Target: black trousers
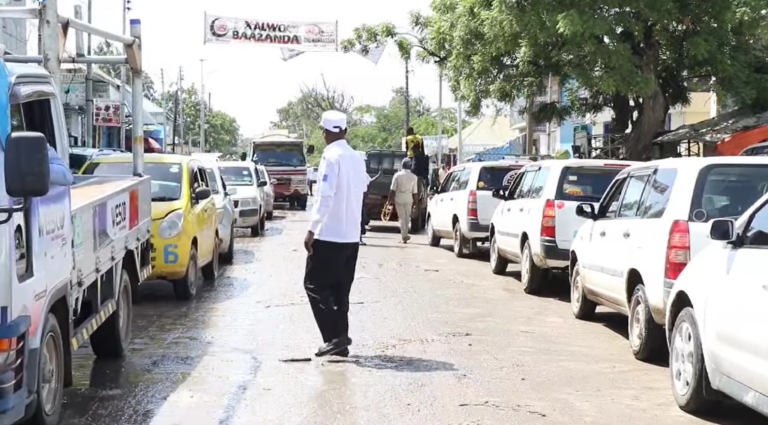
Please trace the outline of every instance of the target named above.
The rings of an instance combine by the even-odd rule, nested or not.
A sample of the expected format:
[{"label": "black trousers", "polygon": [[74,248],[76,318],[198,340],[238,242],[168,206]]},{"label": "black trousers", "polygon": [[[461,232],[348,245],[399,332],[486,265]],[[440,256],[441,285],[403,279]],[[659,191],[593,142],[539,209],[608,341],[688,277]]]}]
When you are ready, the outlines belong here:
[{"label": "black trousers", "polygon": [[307,256],[304,285],[314,316],[324,342],[328,343],[335,339],[348,336],[348,327],[349,295],[355,275],[356,264],[359,250],[359,243],[341,243],[331,242],[315,239],[312,246],[313,253]]}]

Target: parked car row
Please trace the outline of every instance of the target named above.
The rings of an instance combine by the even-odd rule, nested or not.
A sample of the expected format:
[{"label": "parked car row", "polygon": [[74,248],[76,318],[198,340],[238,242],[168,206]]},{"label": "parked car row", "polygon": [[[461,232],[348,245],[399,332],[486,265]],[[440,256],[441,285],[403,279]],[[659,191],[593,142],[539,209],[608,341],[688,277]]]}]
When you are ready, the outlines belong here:
[{"label": "parked car row", "polygon": [[[205,281],[214,284],[218,273],[220,260],[227,264],[234,261],[234,228],[249,228],[252,236],[263,235],[266,220],[272,219],[274,199],[273,183],[264,168],[249,162],[222,162],[215,159],[171,154],[155,154],[145,157],[145,174],[151,178],[152,227],[151,232],[153,272],[148,279],[167,280],[173,284],[175,295],[180,299],[192,299],[196,294],[198,277],[201,272]],[[92,155],[79,174],[108,176],[132,175],[132,156],[124,153]]]},{"label": "parked car row", "polygon": [[492,197],[480,197],[480,170],[516,166],[505,162],[466,164],[451,171],[429,205],[428,243],[437,247],[441,237],[453,237],[455,254],[460,257],[474,250],[476,241],[489,241],[491,271],[504,275],[510,262],[519,262],[524,292],[534,295],[550,284],[553,272],[569,276],[573,317],[582,320],[592,319],[598,306],[604,306],[628,316],[629,349],[638,360],[653,361],[668,353],[673,394],[681,409],[694,413],[710,409],[727,395],[768,417],[768,339],[763,337],[759,327],[768,320],[768,285],[758,278],[758,268],[768,255],[768,158],[757,156],[701,158],[676,158],[640,163],[603,160],[549,160],[522,165],[511,182],[494,179]]}]

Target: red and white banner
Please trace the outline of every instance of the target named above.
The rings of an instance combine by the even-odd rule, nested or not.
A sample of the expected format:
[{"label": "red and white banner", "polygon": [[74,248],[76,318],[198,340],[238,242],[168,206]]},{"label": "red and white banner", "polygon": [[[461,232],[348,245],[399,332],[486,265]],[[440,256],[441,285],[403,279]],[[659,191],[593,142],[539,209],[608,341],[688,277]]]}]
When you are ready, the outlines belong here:
[{"label": "red and white banner", "polygon": [[212,15],[205,13],[205,43],[242,44],[249,44],[271,46],[282,46],[301,51],[337,51],[338,37],[338,26],[336,22],[311,22],[275,21],[227,17]]}]

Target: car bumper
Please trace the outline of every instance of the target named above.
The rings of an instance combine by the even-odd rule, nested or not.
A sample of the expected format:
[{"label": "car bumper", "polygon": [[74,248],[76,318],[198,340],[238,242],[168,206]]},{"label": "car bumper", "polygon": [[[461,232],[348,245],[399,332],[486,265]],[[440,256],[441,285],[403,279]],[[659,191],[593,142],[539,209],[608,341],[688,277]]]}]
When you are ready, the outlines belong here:
[{"label": "car bumper", "polygon": [[466,228],[464,232],[466,237],[475,240],[487,240],[489,235],[490,225],[486,225],[482,224],[476,219],[469,218],[466,224]]},{"label": "car bumper", "polygon": [[542,238],[540,249],[542,259],[548,268],[566,268],[569,266],[570,258],[570,250],[559,248],[554,238]]},{"label": "car bumper", "polygon": [[161,220],[156,220],[153,224],[151,238],[152,247],[151,252],[151,261],[153,270],[148,279],[160,279],[169,280],[180,279],[186,274],[192,242],[191,238],[186,236],[184,231],[175,237],[168,239],[159,238],[158,233],[159,224]]},{"label": "car bumper", "polygon": [[234,224],[236,228],[247,228],[255,226],[258,224],[261,218],[259,214],[259,208],[244,208],[236,210],[236,215],[235,224]]}]

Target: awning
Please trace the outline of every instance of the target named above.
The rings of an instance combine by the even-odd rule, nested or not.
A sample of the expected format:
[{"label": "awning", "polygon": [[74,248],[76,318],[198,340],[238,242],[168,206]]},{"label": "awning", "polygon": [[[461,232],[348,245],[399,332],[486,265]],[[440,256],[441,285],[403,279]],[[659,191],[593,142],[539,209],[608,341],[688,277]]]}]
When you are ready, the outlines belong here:
[{"label": "awning", "polygon": [[472,156],[472,161],[491,161],[502,160],[506,157],[511,156],[517,156],[522,155],[522,148],[519,142],[515,140],[510,140],[508,143],[479,152]]}]

